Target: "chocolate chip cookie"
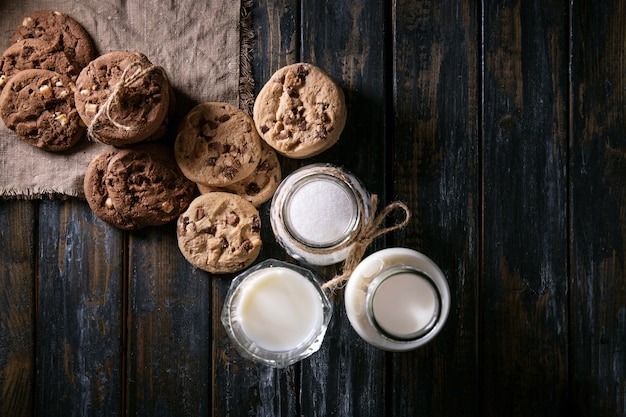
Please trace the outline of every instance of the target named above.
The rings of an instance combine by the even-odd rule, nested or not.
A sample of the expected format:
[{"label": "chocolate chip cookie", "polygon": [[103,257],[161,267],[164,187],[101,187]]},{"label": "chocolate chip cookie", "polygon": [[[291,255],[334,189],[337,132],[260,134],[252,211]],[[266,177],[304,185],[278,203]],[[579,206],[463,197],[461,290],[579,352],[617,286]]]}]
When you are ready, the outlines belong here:
[{"label": "chocolate chip cookie", "polygon": [[14,43],[23,39],[34,38],[40,39],[65,51],[69,57],[71,61],[77,64],[79,70],[88,64],[95,57],[95,50],[91,38],[86,30],[75,20],[71,17],[61,12],[50,10],[37,10],[27,17],[23,19],[22,23],[16,28],[11,38],[11,42]]},{"label": "chocolate chip cookie", "polygon": [[90,137],[106,144],[117,146],[125,146],[148,139],[161,127],[167,115],[170,101],[170,85],[165,71],[160,67],[153,65],[145,55],[139,52],[116,51],[105,54],[90,62],[80,73],[76,82],[75,98],[77,110],[87,126]]},{"label": "chocolate chip cookie", "polygon": [[41,69],[31,69],[21,71],[12,76],[2,91],[0,98],[0,115],[7,128],[11,129],[24,141],[32,145],[47,151],[56,152],[63,151],[71,148],[84,136],[85,128],[74,106],[73,83],[68,77],[55,72]]},{"label": "chocolate chip cookie", "polygon": [[10,77],[19,71],[29,69],[44,69],[56,72],[60,74],[66,75],[75,80],[79,71],[77,67],[68,56],[65,51],[40,39],[24,39],[8,47],[0,58],[0,89],[2,89]]},{"label": "chocolate chip cookie", "polygon": [[197,183],[213,187],[223,187],[241,181],[253,173],[259,162],[261,155],[261,140],[255,129],[253,119],[243,111],[227,103],[213,102],[207,102],[196,106],[186,115],[180,124],[174,147],[177,162],[186,176]]},{"label": "chocolate chip cookie", "polygon": [[171,149],[163,145],[148,144],[122,149],[113,149],[105,151],[92,160],[87,169],[84,184],[84,189],[87,201],[92,210],[99,218],[123,230],[136,230],[144,227],[161,225],[176,219],[189,205],[196,193],[195,185],[184,176],[177,166]]},{"label": "chocolate chip cookie", "polygon": [[281,180],[281,169],[279,161],[275,151],[268,144],[263,144],[260,161],[254,173],[240,182],[220,188],[205,186],[198,183],[198,188],[201,193],[205,194],[209,192],[222,191],[234,193],[240,195],[251,203],[257,208],[272,197],[278,186]]},{"label": "chocolate chip cookie", "polygon": [[300,63],[284,67],[275,72],[259,93],[254,105],[253,114],[256,127],[262,138],[272,147],[285,156],[298,159],[314,156],[328,149],[337,142],[346,123],[347,113],[343,91],[324,71],[310,64]]},{"label": "chocolate chip cookie", "polygon": [[179,248],[186,259],[196,267],[214,274],[220,274],[236,272],[250,265],[258,256],[262,244],[260,234],[260,219],[258,211],[246,200],[235,194],[219,192],[202,195],[194,199],[187,210],[179,216],[177,223],[177,236]]}]

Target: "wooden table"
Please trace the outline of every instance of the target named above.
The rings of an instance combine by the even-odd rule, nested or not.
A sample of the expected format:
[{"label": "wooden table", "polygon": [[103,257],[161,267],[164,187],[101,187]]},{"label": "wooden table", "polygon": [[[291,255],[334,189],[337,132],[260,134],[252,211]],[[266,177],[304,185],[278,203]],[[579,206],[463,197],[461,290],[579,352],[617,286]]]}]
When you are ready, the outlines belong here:
[{"label": "wooden table", "polygon": [[[251,6],[255,39],[253,68],[257,92],[278,67],[304,60],[326,69],[343,86],[349,108],[348,122],[340,143],[324,154],[304,161],[282,160],[285,173],[310,162],[331,162],[351,170],[385,203],[398,199],[407,202],[413,214],[409,227],[377,240],[369,251],[400,245],[416,249],[431,257],[444,271],[452,291],[452,311],[443,332],[429,345],[408,353],[386,353],[367,344],[350,328],[339,292],[332,321],[321,351],[283,371],[256,365],[236,354],[218,318],[231,276],[215,278],[190,266],[178,251],[173,224],[125,234],[97,219],[83,201],[0,201],[0,415],[5,416],[204,416],[208,415],[309,416],[610,416],[626,415],[626,2],[615,0],[372,1],[258,0]],[[267,205],[262,208],[264,247],[259,259],[287,258],[270,233]],[[328,267],[321,271],[329,278],[338,267]]]}]

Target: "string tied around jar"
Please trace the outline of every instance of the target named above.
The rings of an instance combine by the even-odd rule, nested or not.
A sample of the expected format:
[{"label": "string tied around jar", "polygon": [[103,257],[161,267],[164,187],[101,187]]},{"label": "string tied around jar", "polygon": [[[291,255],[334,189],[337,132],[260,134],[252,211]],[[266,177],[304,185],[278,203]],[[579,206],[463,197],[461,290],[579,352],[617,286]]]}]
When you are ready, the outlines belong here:
[{"label": "string tied around jar", "polygon": [[[126,91],[132,84],[146,75],[154,72],[158,72],[167,80],[167,74],[163,68],[155,65],[151,65],[146,68],[142,68],[142,64],[138,61],[134,61],[127,66],[122,73],[120,79],[113,87],[110,93],[105,101],[95,114],[88,127],[87,133],[90,140],[93,139],[100,141],[100,137],[95,131],[99,119],[103,117],[117,128],[125,131],[129,131],[136,128],[136,127],[123,124],[115,121],[110,112],[112,106]],[[132,69],[135,71],[131,73]]]},{"label": "string tied around jar", "polygon": [[[407,205],[400,201],[394,201],[388,205],[378,214],[372,217],[370,221],[362,224],[355,238],[354,245],[350,250],[344,262],[341,273],[323,284],[322,288],[331,292],[335,292],[346,284],[352,273],[358,265],[370,244],[378,237],[393,231],[404,228],[408,223],[411,217],[411,213]],[[399,222],[387,227],[382,227],[384,220],[395,211],[402,211],[405,217]],[[373,212],[375,215],[378,205],[378,196],[375,194],[371,194],[371,203]]]}]

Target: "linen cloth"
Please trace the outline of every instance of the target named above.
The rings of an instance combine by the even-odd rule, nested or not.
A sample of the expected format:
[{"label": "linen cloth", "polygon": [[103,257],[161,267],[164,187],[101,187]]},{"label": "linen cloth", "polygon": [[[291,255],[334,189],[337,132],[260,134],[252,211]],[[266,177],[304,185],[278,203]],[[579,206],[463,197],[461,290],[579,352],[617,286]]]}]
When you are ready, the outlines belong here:
[{"label": "linen cloth", "polygon": [[[176,126],[172,126],[196,104],[207,101],[221,101],[244,107],[253,89],[246,69],[249,65],[249,49],[241,43],[250,41],[242,33],[241,20],[246,20],[240,0],[152,0],[136,1],[114,0],[3,0],[0,6],[0,50],[4,51],[10,44],[10,37],[17,26],[36,9],[49,9],[63,12],[78,21],[89,33],[96,48],[96,55],[122,50],[143,52],[154,65],[162,66],[167,73],[176,97],[176,115],[170,123],[169,140],[175,135]],[[22,141],[0,121],[0,196],[6,198],[75,197],[84,198],[83,183],[85,169],[94,156],[105,149],[106,145],[84,139],[73,149],[59,154],[42,151]]]}]

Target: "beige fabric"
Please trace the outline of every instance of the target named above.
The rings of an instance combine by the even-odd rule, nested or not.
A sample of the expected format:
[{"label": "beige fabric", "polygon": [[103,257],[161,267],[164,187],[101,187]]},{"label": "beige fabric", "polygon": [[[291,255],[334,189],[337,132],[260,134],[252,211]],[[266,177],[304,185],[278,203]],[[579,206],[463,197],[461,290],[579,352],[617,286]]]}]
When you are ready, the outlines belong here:
[{"label": "beige fabric", "polygon": [[[0,12],[0,48],[3,52],[9,45],[12,32],[33,10],[50,9],[61,11],[73,17],[90,33],[99,54],[120,50],[134,50],[142,52],[155,64],[165,68],[176,94],[179,113],[189,110],[195,104],[206,101],[224,101],[237,106],[240,101],[240,92],[249,99],[251,85],[240,85],[240,72],[246,73],[246,66],[240,66],[241,53],[245,58],[249,53],[249,48],[241,48],[242,37],[240,33],[241,0],[183,0],[171,1],[153,0],[135,1],[113,0],[37,0],[3,0]],[[82,184],[85,169],[89,162],[106,145],[84,141],[76,148],[64,154],[46,153],[22,142],[0,122],[0,195],[5,197],[34,198],[42,196],[71,196],[84,197]]]}]

